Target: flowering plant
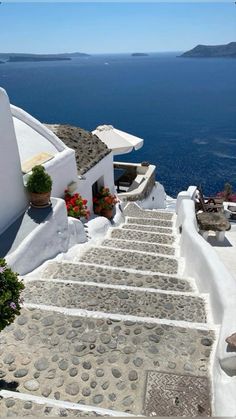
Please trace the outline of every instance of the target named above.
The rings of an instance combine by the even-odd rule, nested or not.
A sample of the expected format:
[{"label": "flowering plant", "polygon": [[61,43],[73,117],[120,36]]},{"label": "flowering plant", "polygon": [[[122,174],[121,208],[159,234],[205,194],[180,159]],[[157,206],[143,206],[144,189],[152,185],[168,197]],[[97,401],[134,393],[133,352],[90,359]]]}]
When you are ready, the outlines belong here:
[{"label": "flowering plant", "polygon": [[236,195],[233,191],[231,184],[227,183],[225,183],[224,187],[224,191],[217,193],[217,197],[221,198],[225,201],[230,202],[236,202]]},{"label": "flowering plant", "polygon": [[90,215],[90,211],[87,208],[87,200],[82,198],[80,194],[76,193],[74,194],[70,194],[68,190],[65,190],[65,199],[68,216],[74,217],[80,219],[78,218],[84,217],[88,219]]},{"label": "flowering plant", "polygon": [[103,187],[101,187],[100,190],[93,199],[94,207],[99,207],[100,209],[100,211],[105,210],[109,210],[113,208],[114,206],[118,201],[117,197],[116,196],[111,194],[109,190],[109,188]]},{"label": "flowering plant", "polygon": [[15,318],[15,316],[20,314],[20,304],[23,300],[19,297],[21,293],[24,288],[23,282],[18,278],[17,274],[12,271],[10,267],[7,266],[5,259],[0,259],[0,331],[13,322]]}]

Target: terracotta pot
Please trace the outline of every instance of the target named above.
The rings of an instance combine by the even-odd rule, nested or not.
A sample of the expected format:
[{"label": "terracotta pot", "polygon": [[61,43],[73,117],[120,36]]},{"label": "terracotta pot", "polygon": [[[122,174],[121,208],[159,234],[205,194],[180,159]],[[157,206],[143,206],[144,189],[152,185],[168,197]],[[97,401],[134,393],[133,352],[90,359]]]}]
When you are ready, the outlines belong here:
[{"label": "terracotta pot", "polygon": [[109,219],[111,219],[113,216],[113,209],[102,209],[101,214],[103,216]]},{"label": "terracotta pot", "polygon": [[99,205],[94,205],[94,212],[95,214],[100,215],[102,210],[101,206]]},{"label": "terracotta pot", "polygon": [[42,193],[36,193],[30,192],[30,200],[31,206],[39,208],[43,208],[48,206],[50,205],[50,201],[51,191],[50,192]]}]

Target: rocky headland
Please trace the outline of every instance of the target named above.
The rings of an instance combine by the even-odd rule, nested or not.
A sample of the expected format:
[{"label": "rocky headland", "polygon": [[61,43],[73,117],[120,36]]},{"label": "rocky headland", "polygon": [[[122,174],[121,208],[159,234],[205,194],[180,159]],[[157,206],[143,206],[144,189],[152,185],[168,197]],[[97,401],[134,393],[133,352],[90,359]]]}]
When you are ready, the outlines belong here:
[{"label": "rocky headland", "polygon": [[236,42],[231,42],[231,43],[224,45],[216,45],[212,46],[208,45],[198,45],[192,49],[182,54],[181,57],[206,58],[215,58],[219,57],[232,58],[236,58]]}]

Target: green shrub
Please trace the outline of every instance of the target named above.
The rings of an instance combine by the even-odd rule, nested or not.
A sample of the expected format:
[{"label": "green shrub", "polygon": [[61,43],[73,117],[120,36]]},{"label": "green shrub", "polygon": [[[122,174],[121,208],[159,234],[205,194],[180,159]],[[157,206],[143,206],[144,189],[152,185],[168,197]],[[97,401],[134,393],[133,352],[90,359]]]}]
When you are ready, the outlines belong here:
[{"label": "green shrub", "polygon": [[23,282],[18,278],[17,274],[12,271],[7,265],[5,259],[0,259],[0,332],[7,326],[13,322],[16,316],[20,314],[20,304],[21,300],[20,295],[24,287]]},{"label": "green shrub", "polygon": [[36,193],[46,193],[51,191],[52,187],[52,180],[50,176],[46,173],[45,169],[42,165],[38,165],[32,168],[32,173],[28,178],[26,186],[29,192]]}]

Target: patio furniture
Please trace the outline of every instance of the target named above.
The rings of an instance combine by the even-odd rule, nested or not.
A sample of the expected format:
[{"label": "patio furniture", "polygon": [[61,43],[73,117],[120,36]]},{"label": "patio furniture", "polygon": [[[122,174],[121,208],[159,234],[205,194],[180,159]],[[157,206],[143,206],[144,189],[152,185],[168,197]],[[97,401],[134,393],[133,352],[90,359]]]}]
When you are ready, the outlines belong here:
[{"label": "patio furniture", "polygon": [[200,187],[197,188],[198,191],[195,198],[195,205],[196,211],[202,210],[204,212],[219,212],[223,213],[224,212],[223,199],[218,197],[204,197],[202,191]]},{"label": "patio furniture", "polygon": [[215,212],[202,212],[197,214],[196,213],[197,220],[200,228],[200,232],[205,239],[207,240],[209,233],[209,231],[214,231],[217,239],[219,241],[224,241],[225,235],[225,231],[226,231],[230,230],[231,226],[231,225],[223,213]]}]

